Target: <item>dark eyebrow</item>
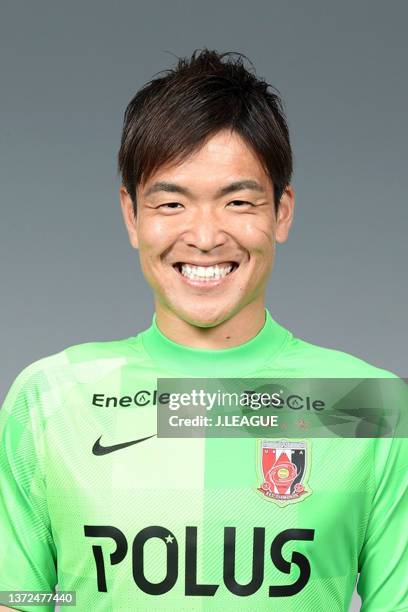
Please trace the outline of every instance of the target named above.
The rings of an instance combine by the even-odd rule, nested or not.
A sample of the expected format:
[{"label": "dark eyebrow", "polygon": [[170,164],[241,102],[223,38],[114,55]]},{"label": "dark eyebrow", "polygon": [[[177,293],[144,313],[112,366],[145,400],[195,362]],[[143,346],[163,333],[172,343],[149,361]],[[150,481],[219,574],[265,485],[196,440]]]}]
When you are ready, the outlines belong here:
[{"label": "dark eyebrow", "polygon": [[[265,190],[256,180],[246,180],[236,181],[222,188],[216,193],[216,197],[221,197],[230,193],[241,190],[252,190],[265,193]],[[146,197],[154,193],[162,191],[173,193],[179,193],[188,196],[192,196],[192,193],[186,188],[174,183],[160,181],[155,183],[148,189],[144,195]]]},{"label": "dark eyebrow", "polygon": [[162,191],[174,193],[179,193],[188,196],[192,195],[188,189],[174,183],[165,182],[159,181],[161,182],[156,182],[144,193],[145,197],[146,197],[154,193]]},{"label": "dark eyebrow", "polygon": [[220,189],[217,193],[217,197],[221,197],[230,193],[241,190],[251,190],[260,192],[265,194],[265,190],[256,180],[239,180],[241,181],[236,181]]}]

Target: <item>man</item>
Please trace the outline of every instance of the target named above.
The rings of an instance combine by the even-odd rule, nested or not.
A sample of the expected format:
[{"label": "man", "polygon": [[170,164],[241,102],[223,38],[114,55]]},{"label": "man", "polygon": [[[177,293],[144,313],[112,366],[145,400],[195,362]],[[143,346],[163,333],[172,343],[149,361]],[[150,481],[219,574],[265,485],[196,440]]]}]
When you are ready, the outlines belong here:
[{"label": "man", "polygon": [[[155,296],[155,314],[150,328],[125,340],[80,344],[38,361],[22,371],[10,389],[1,413],[1,557],[0,590],[51,592],[57,583],[60,591],[76,591],[77,610],[212,610],[347,611],[357,577],[364,612],[406,610],[406,523],[407,453],[402,439],[311,439],[291,445],[279,434],[265,438],[164,438],[156,436],[158,402],[155,393],[158,378],[320,378],[393,378],[392,374],[344,353],[315,346],[297,338],[275,321],[265,306],[265,291],[278,244],[287,239],[293,217],[292,158],[288,131],[278,94],[244,67],[242,58],[204,49],[140,90],[126,109],[119,160],[122,179],[120,202],[131,245],[139,251],[142,270]],[[299,475],[300,465],[303,480],[289,493],[279,486]],[[21,610],[33,609],[26,603],[8,599],[10,607]],[[274,458],[262,475],[260,467],[270,461],[270,452]]]}]

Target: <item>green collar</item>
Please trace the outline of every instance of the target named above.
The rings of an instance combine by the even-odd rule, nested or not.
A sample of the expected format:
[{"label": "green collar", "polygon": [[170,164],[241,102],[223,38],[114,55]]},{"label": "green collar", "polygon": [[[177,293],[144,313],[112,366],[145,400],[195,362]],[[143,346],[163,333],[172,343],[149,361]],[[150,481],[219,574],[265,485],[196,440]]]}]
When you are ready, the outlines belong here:
[{"label": "green collar", "polygon": [[154,314],[151,326],[139,334],[143,346],[145,350],[158,367],[172,372],[176,372],[185,377],[238,377],[248,373],[254,373],[273,358],[281,349],[291,333],[275,321],[265,307],[265,324],[255,337],[244,343],[231,348],[223,349],[208,349],[194,348],[172,341],[159,330],[156,321],[156,314]]}]

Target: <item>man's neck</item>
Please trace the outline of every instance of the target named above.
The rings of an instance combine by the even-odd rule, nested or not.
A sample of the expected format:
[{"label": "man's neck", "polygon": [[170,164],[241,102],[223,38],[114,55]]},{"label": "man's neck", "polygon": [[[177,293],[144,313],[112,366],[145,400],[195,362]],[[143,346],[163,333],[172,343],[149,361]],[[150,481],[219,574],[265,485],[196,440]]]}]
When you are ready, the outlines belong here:
[{"label": "man's neck", "polygon": [[188,323],[169,310],[156,303],[156,322],[159,329],[165,336],[174,342],[194,348],[219,350],[220,349],[232,348],[247,342],[257,335],[264,325],[265,321],[265,307],[262,301],[249,304],[232,317],[213,327],[201,327]]}]

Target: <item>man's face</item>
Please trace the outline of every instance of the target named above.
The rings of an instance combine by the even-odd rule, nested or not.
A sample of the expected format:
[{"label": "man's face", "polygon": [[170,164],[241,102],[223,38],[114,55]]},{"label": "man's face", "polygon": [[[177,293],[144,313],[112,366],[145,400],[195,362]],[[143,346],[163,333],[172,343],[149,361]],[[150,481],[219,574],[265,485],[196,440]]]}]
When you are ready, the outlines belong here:
[{"label": "man's face", "polygon": [[275,256],[275,243],[286,241],[293,214],[293,192],[290,187],[286,189],[276,218],[272,183],[254,152],[236,133],[223,129],[212,137],[196,152],[180,164],[162,167],[137,189],[137,215],[134,219],[131,200],[124,187],[121,188],[121,200],[124,218],[132,245],[139,250],[142,270],[154,293],[157,312],[162,310],[192,325],[203,327],[210,327],[224,322],[251,305],[257,304],[263,309],[265,291]]}]

